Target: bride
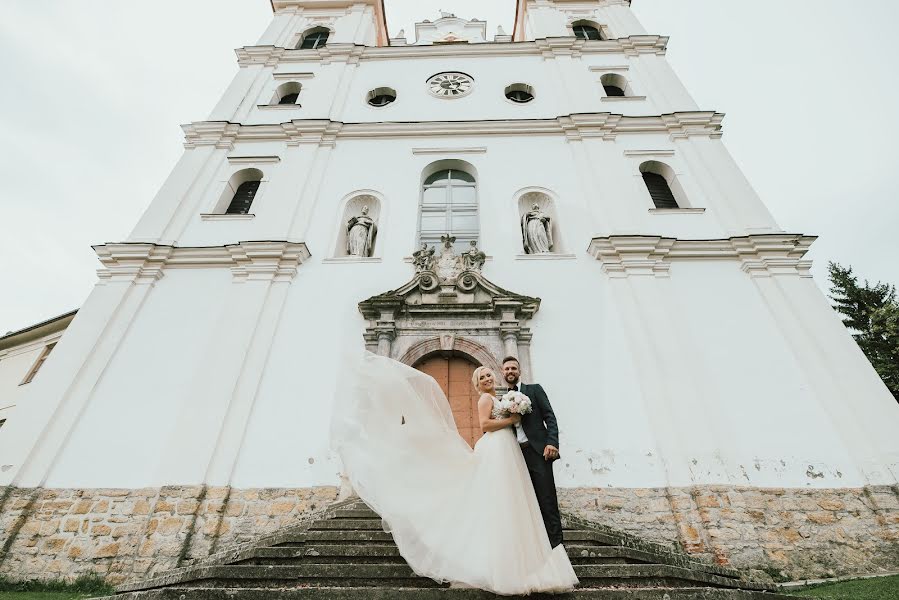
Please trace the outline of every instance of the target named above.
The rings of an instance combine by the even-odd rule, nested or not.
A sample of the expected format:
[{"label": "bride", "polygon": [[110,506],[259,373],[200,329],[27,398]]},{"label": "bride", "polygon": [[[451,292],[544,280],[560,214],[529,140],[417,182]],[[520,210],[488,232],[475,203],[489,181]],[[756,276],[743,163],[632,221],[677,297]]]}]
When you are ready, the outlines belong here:
[{"label": "bride", "polygon": [[403,557],[418,575],[507,595],[570,590],[578,581],[562,544],[551,548],[525,462],[511,426],[522,418],[518,415],[500,419],[496,410],[495,375],[488,367],[478,367],[471,381],[480,394],[478,409],[483,435],[472,450],[458,434],[448,401],[434,378],[394,360],[366,352],[362,360],[354,363],[339,384],[332,420],[332,445],[342,459],[346,475],[361,498],[383,518],[385,529],[391,532]]}]

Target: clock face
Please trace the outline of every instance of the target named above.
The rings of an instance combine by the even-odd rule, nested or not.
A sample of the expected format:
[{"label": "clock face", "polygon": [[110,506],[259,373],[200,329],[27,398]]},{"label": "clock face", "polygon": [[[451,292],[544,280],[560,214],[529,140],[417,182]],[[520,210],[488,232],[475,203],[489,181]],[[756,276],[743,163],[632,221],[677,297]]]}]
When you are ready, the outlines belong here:
[{"label": "clock face", "polygon": [[431,77],[428,81],[429,91],[434,95],[441,98],[456,98],[461,97],[467,94],[472,90],[473,84],[473,79],[467,75],[460,73],[450,72],[452,73],[441,73]]}]

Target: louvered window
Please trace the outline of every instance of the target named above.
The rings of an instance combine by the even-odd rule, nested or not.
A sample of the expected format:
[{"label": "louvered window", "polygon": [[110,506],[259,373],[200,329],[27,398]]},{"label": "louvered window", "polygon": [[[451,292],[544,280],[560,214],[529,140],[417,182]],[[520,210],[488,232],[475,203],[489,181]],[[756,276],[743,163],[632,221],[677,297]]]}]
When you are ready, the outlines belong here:
[{"label": "louvered window", "polygon": [[304,36],[299,49],[316,49],[325,46],[329,37],[329,31],[313,31]]},{"label": "louvered window", "polygon": [[47,345],[41,353],[37,360],[20,385],[24,385],[30,383],[34,378],[57,343],[53,343]]},{"label": "louvered window", "polygon": [[258,190],[260,185],[260,181],[248,181],[241,184],[234,195],[226,211],[226,214],[248,214],[252,203]]},{"label": "louvered window", "polygon": [[289,105],[296,104],[299,94],[297,93],[291,93],[284,96],[280,99],[279,104],[284,105]]},{"label": "louvered window", "polygon": [[591,40],[601,40],[602,38],[598,29],[595,27],[587,25],[574,25],[573,30],[576,37],[580,39]]},{"label": "louvered window", "polygon": [[674,196],[666,179],[662,176],[655,173],[645,172],[642,175],[647,188],[651,196],[656,208],[679,208]]},{"label": "louvered window", "polygon": [[458,253],[469,248],[469,242],[478,240],[479,222],[475,177],[464,171],[452,169],[438,172],[428,177],[424,184],[420,209],[419,232],[419,242],[439,247],[441,236],[448,234],[456,237],[455,245]]}]

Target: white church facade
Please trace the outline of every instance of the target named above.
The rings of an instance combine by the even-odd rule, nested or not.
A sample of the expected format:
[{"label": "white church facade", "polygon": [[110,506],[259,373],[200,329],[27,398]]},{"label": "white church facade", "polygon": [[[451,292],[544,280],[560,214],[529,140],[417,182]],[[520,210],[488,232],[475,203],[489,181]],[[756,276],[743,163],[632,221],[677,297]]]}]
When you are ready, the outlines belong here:
[{"label": "white church facade", "polygon": [[697,106],[665,59],[667,38],[644,31],[625,0],[518,0],[514,32],[488,32],[487,23],[448,15],[418,24],[412,40],[388,36],[382,0],[273,0],[274,19],[257,44],[237,49],[239,71],[208,119],[184,125],[185,153],[127,239],[97,246],[99,281],[83,306],[56,326],[0,339],[0,574],[20,579],[95,572],[119,583],[200,559],[227,543],[271,532],[339,497],[341,466],[329,448],[328,425],[345,351],[364,347],[427,371],[445,387],[463,438],[476,440],[469,376],[474,367],[518,355],[527,380],[545,386],[559,420],[562,458],[554,467],[562,508],[724,564],[799,577],[884,568],[899,561],[899,407],[811,278],[806,254],[815,237],[780,229],[722,143],[722,114]]}]

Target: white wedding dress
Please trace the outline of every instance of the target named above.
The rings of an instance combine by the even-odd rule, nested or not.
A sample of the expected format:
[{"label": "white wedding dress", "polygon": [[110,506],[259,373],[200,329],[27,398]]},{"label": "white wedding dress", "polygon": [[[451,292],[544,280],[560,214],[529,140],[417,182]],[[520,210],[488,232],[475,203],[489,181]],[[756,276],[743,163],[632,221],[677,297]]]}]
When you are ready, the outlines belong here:
[{"label": "white wedding dress", "polygon": [[403,557],[417,574],[439,581],[462,584],[505,595],[569,591],[578,581],[562,544],[551,549],[527,469],[512,427],[483,435],[473,451],[458,434],[449,404],[439,386],[430,376],[391,359],[368,353],[349,367],[339,385],[332,420],[332,445],[341,457],[346,474],[359,496],[383,518],[385,529],[391,532]]}]

